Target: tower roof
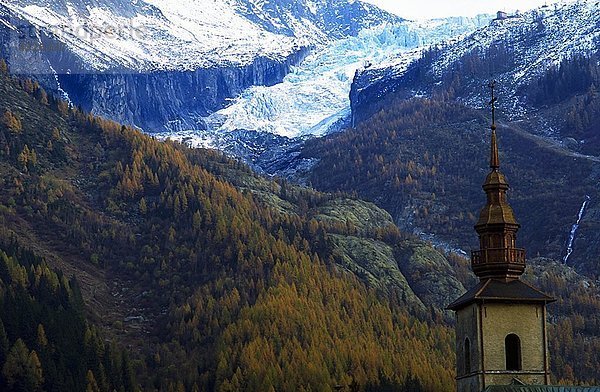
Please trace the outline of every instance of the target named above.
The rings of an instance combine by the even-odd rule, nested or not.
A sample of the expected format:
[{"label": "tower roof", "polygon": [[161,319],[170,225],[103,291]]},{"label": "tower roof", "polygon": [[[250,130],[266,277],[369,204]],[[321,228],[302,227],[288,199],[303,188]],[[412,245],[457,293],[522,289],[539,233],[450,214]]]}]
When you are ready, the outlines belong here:
[{"label": "tower roof", "polygon": [[487,279],[482,281],[447,307],[450,310],[458,310],[463,308],[474,302],[498,302],[521,303],[549,303],[557,300],[545,294],[527,283],[520,280],[505,281],[493,279]]},{"label": "tower roof", "polygon": [[512,225],[519,227],[513,211],[511,207],[506,200],[503,194],[510,188],[504,175],[497,168],[491,172],[487,176],[483,186],[484,191],[488,194],[488,201],[481,211],[479,219],[475,227],[480,228],[487,225]]}]

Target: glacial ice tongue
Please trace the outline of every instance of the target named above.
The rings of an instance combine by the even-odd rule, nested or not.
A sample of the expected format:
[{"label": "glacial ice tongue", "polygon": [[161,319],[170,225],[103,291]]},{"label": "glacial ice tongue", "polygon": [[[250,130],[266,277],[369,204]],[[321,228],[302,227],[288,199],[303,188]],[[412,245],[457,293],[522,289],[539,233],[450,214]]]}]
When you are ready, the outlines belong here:
[{"label": "glacial ice tongue", "polygon": [[453,18],[424,22],[406,22],[399,24],[387,24],[375,28],[363,30],[357,37],[346,38],[318,48],[287,76],[282,83],[270,87],[260,86],[251,87],[233,101],[230,106],[213,114],[206,119],[210,131],[217,132],[225,132],[237,130],[248,130],[272,133],[290,138],[309,135],[322,136],[332,130],[332,126],[350,115],[349,91],[356,71],[365,67],[381,65],[389,61],[401,62],[407,66],[421,54],[422,49],[429,45],[445,41],[472,31],[491,19],[481,18]]}]

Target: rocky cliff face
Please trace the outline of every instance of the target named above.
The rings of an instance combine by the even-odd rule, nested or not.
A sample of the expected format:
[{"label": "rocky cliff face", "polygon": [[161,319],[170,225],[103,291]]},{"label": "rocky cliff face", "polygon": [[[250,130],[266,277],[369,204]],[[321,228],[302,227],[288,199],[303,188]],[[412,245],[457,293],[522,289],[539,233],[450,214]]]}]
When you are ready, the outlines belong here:
[{"label": "rocky cliff face", "polygon": [[226,106],[229,100],[251,86],[269,86],[280,83],[294,65],[299,65],[312,46],[358,33],[361,29],[387,22],[397,22],[401,19],[368,4],[357,1],[310,0],[296,1],[286,0],[274,3],[245,0],[226,0],[218,2],[204,2],[168,0],[16,0],[0,6],[1,55],[7,59],[12,73],[36,77],[46,88],[58,92],[86,110],[152,132],[206,129],[202,118]]},{"label": "rocky cliff face", "polygon": [[281,61],[261,57],[256,59],[248,65],[223,67],[203,68],[191,71],[159,71],[147,73],[109,73],[69,74],[57,75],[61,86],[72,101],[77,103],[87,110],[151,132],[174,131],[189,129],[205,129],[203,117],[226,106],[228,100],[238,95],[245,89],[254,85],[271,85],[281,82],[292,66],[297,65],[308,52],[308,48],[302,48]]},{"label": "rocky cliff face", "polygon": [[[224,107],[229,99],[238,95],[245,89],[254,85],[269,86],[280,82],[290,72],[290,68],[300,63],[309,51],[309,47],[297,47],[290,55],[280,58],[257,57],[248,64],[232,64],[220,67],[198,68],[194,70],[158,70],[147,72],[135,72],[121,67],[110,72],[98,72],[74,53],[65,45],[21,18],[10,14],[10,23],[0,24],[0,56],[8,60],[11,69],[14,73],[32,76],[50,91],[66,97],[72,102],[93,113],[152,132],[171,131],[186,129],[204,129],[203,117]],[[9,15],[5,8],[5,15]]]}]

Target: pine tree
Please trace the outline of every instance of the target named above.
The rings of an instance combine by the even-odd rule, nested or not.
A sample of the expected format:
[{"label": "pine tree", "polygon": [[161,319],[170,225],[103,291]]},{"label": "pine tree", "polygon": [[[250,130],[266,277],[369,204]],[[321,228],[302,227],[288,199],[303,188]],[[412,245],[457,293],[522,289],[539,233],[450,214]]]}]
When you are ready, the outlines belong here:
[{"label": "pine tree", "polygon": [[97,383],[93,373],[91,370],[88,370],[86,377],[87,384],[86,388],[86,392],[100,392],[100,389]]},{"label": "pine tree", "polygon": [[4,75],[8,74],[8,67],[6,62],[4,59],[0,59],[0,74]]},{"label": "pine tree", "polygon": [[139,204],[139,210],[142,215],[146,215],[147,211],[147,206],[145,198],[141,198]]},{"label": "pine tree", "polygon": [[17,134],[22,132],[22,125],[20,119],[14,114],[9,110],[6,110],[2,118],[2,123],[12,132]]},{"label": "pine tree", "polygon": [[39,348],[41,349],[45,348],[48,344],[48,341],[46,335],[45,330],[42,324],[38,324],[37,333],[37,343]]},{"label": "pine tree", "polygon": [[193,215],[192,221],[192,225],[194,229],[195,230],[199,230],[201,226],[201,216],[199,211],[196,211]]},{"label": "pine tree", "polygon": [[43,378],[41,364],[35,351],[30,352],[22,340],[18,339],[13,346],[8,354],[6,361],[2,369],[2,373],[9,391],[20,391],[27,392],[40,390],[43,382]]},{"label": "pine tree", "polygon": [[22,86],[23,90],[29,94],[33,94],[36,88],[35,84],[34,83],[31,79],[24,79],[26,80],[22,81]]},{"label": "pine tree", "polygon": [[9,349],[9,343],[5,328],[1,318],[0,319],[0,364],[3,364],[5,362]]},{"label": "pine tree", "polygon": [[126,392],[132,392],[136,389],[135,385],[136,385],[134,373],[132,365],[128,355],[126,351],[122,351],[122,362],[121,360],[122,368],[122,375],[123,385]]},{"label": "pine tree", "polygon": [[30,152],[29,148],[26,144],[23,149],[19,155],[18,156],[17,160],[21,169],[27,172],[29,163]]},{"label": "pine tree", "polygon": [[49,101],[48,100],[48,95],[46,91],[42,88],[39,88],[37,91],[38,98],[41,104],[42,103],[44,105],[48,105]]},{"label": "pine tree", "polygon": [[35,350],[32,350],[28,357],[28,365],[29,373],[28,377],[31,381],[31,387],[30,391],[37,391],[41,390],[41,387],[44,381],[42,366],[38,356]]}]

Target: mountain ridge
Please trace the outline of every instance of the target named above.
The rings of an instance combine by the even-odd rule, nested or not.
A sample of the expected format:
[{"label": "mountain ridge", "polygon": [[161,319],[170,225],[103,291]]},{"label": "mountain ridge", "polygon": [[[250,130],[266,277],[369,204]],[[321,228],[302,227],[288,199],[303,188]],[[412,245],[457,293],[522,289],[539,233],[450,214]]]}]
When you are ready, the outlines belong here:
[{"label": "mountain ridge", "polygon": [[[322,42],[357,34],[360,30],[386,22],[396,22],[402,19],[366,3],[329,0],[275,3],[259,3],[249,0],[228,0],[224,2],[203,3],[191,0],[186,1],[126,0],[115,1],[77,0],[48,1],[43,3],[20,0],[3,6],[11,13],[32,24],[49,39],[61,42],[84,63],[83,72],[123,72],[129,70],[133,72],[164,71],[176,70],[187,71],[204,68],[248,65],[260,57],[281,61],[301,48]],[[77,72],[70,63],[62,64],[54,60],[53,66],[59,74]],[[3,22],[10,25],[10,17]]]},{"label": "mountain ridge", "polygon": [[[435,48],[407,67],[402,61],[399,65],[389,64],[380,68],[366,69],[354,79],[351,96],[353,113],[357,123],[375,112],[367,107],[375,104],[388,94],[431,96],[438,86],[453,88],[452,98],[471,107],[481,109],[486,101],[482,87],[491,77],[498,81],[499,106],[511,120],[518,120],[531,113],[531,105],[523,88],[540,78],[549,70],[560,66],[561,62],[575,57],[594,53],[600,40],[600,13],[595,0],[585,0],[531,10],[525,13],[512,15],[505,19],[496,19],[488,26],[474,32],[466,37]],[[453,85],[452,77],[460,79],[458,85]],[[362,114],[362,101],[366,105]]]},{"label": "mountain ridge", "polygon": [[312,1],[288,1],[277,5],[247,0],[230,0],[226,2],[132,1],[60,0],[40,2],[26,0],[0,5],[0,52],[13,73],[34,77],[48,90],[91,112],[151,132],[176,131],[208,128],[204,117],[227,106],[230,101],[251,86],[270,86],[280,83],[289,72],[303,60],[314,46],[357,33],[364,28],[401,19],[362,2]]}]

